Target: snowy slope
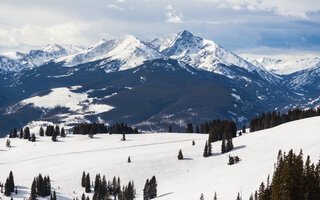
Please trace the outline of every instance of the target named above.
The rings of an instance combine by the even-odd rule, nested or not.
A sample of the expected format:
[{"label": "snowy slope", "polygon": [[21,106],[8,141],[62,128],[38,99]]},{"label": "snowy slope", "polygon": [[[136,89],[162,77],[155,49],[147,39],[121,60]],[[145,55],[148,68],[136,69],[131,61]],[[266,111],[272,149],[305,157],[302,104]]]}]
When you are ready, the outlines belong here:
[{"label": "snowy slope", "polygon": [[214,42],[209,40],[203,39],[199,37],[193,35],[185,30],[172,35],[162,38],[158,38],[152,41],[146,42],[151,46],[159,51],[163,54],[169,57],[183,61],[189,64],[194,67],[224,75],[230,78],[234,78],[236,75],[232,74],[234,73],[223,66],[221,64],[229,66],[234,65],[242,68],[250,72],[256,71],[262,78],[270,82],[276,82],[278,78],[274,74],[270,73],[262,66],[255,66],[244,59]]},{"label": "snowy slope", "polygon": [[285,60],[269,58],[264,57],[256,60],[253,60],[252,63],[255,64],[259,63],[260,64],[270,71],[276,74],[285,75],[311,68],[315,66],[320,63],[320,59],[319,57],[309,58],[303,58],[295,60],[296,59],[290,60]]},{"label": "snowy slope", "polygon": [[96,44],[81,52],[70,56],[60,58],[55,61],[60,62],[65,62],[65,66],[73,66],[84,63],[95,61],[97,60],[106,59],[104,62],[119,61],[119,70],[124,70],[135,67],[143,63],[143,61],[149,60],[161,57],[161,54],[145,45],[133,36],[130,35],[125,37],[117,39],[107,40],[102,40]]},{"label": "snowy slope", "polygon": [[65,56],[77,53],[83,50],[82,47],[74,45],[64,45],[54,44],[50,44],[39,50],[32,50],[25,52],[7,52],[0,55],[0,70],[8,72],[18,72],[24,69],[28,69],[39,66],[49,61]]},{"label": "snowy slope", "polygon": [[[65,138],[59,138],[60,142],[53,143],[50,138],[42,137],[37,142],[33,143],[18,139],[10,139],[13,146],[10,150],[5,148],[6,138],[0,139],[1,152],[0,171],[0,179],[2,183],[12,169],[15,181],[18,186],[18,195],[13,195],[14,199],[21,199],[28,196],[33,178],[40,172],[44,174],[49,174],[52,181],[53,188],[57,191],[58,199],[72,199],[76,197],[80,197],[84,190],[80,185],[80,181],[83,170],[90,173],[92,179],[96,173],[105,174],[108,180],[115,176],[120,176],[123,185],[130,180],[134,180],[138,195],[137,199],[142,200],[142,190],[146,179],[154,175],[158,178],[158,199],[165,200],[173,200],[198,199],[203,192],[205,199],[212,199],[215,191],[219,199],[224,200],[235,199],[238,192],[242,192],[243,198],[248,199],[250,194],[256,190],[262,181],[266,181],[267,176],[272,173],[278,150],[289,151],[292,147],[296,153],[303,149],[305,157],[310,154],[312,162],[317,162],[319,158],[320,136],[317,132],[320,128],[320,116],[288,123],[271,129],[251,133],[234,139],[235,149],[229,154],[240,156],[241,162],[232,166],[227,165],[228,154],[220,154],[221,141],[213,143],[213,156],[208,158],[202,158],[204,144],[208,135],[198,134],[177,134],[173,133],[159,134],[127,135],[127,142],[120,141],[121,135],[96,135],[94,140],[84,136],[76,136],[70,135]],[[177,155],[180,148],[186,159],[181,161],[177,161]],[[130,154],[132,163],[128,164],[126,159]],[[192,140],[195,140],[196,146],[191,146]]]}]

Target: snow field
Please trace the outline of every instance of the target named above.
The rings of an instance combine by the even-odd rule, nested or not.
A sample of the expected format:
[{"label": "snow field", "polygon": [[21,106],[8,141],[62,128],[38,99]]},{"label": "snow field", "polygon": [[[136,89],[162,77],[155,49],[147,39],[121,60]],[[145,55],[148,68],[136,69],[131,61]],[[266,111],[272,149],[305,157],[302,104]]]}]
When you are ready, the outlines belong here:
[{"label": "snow field", "polygon": [[[132,135],[126,135],[127,141],[120,141],[121,135],[100,134],[91,139],[87,136],[75,135],[69,135],[65,138],[59,138],[59,142],[53,143],[50,137],[37,137],[37,142],[33,143],[18,139],[11,139],[12,147],[9,151],[5,146],[6,138],[0,139],[0,181],[3,183],[12,169],[15,181],[19,188],[18,198],[28,197],[33,178],[39,174],[50,175],[53,189],[57,191],[58,199],[70,199],[81,196],[84,191],[80,184],[83,171],[89,172],[93,182],[96,172],[105,175],[107,179],[111,179],[115,176],[120,176],[122,185],[133,179],[137,190],[137,200],[143,199],[142,192],[146,179],[155,175],[158,182],[158,199],[165,200],[172,200],[199,199],[201,192],[206,199],[212,199],[215,191],[219,200],[235,199],[239,191],[244,199],[248,199],[250,194],[257,189],[262,181],[266,181],[268,174],[272,175],[274,165],[279,148],[287,152],[292,148],[297,154],[302,148],[305,156],[310,154],[312,162],[317,162],[320,158],[320,135],[318,131],[320,127],[320,117],[306,119],[292,122],[270,129],[247,134],[233,140],[234,150],[226,154],[220,154],[221,141],[212,143],[213,151],[213,156],[206,158],[202,157],[205,142],[208,136],[207,134],[191,134],[167,133]],[[241,159],[240,163],[231,166],[227,165],[229,154],[233,156],[237,155]],[[178,152],[181,148],[185,159],[180,161],[177,158]],[[131,156],[132,163],[127,163],[127,156]],[[196,145],[192,147],[192,140],[195,140]]]}]

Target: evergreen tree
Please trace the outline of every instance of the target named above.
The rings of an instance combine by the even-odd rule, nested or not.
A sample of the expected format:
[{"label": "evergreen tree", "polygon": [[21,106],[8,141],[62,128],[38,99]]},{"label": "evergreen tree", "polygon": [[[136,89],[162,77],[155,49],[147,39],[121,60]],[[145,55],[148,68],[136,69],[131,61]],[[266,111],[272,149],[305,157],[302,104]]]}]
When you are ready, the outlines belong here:
[{"label": "evergreen tree", "polygon": [[59,136],[60,134],[60,129],[58,125],[56,125],[55,130],[56,135]]},{"label": "evergreen tree", "polygon": [[35,142],[36,141],[36,137],[34,133],[32,133],[31,138],[31,142]]},{"label": "evergreen tree", "polygon": [[53,198],[51,199],[56,200],[57,200],[56,193],[54,190],[53,194]]},{"label": "evergreen tree", "polygon": [[169,125],[168,132],[171,133],[172,133],[172,127],[173,126]]},{"label": "evergreen tree", "polygon": [[223,139],[222,142],[221,148],[221,152],[222,154],[227,152],[226,149],[225,139]]},{"label": "evergreen tree", "polygon": [[180,148],[177,158],[178,156],[178,160],[183,160],[183,156],[182,151]]},{"label": "evergreen tree", "polygon": [[90,177],[89,172],[86,177],[85,184],[85,192],[87,193],[91,192],[91,188]]},{"label": "evergreen tree", "polygon": [[200,133],[199,126],[200,125],[196,125],[196,133]]},{"label": "evergreen tree", "polygon": [[207,141],[206,141],[204,149],[203,157],[208,157],[208,146]]},{"label": "evergreen tree", "polygon": [[61,130],[60,135],[61,133],[61,137],[66,137],[65,129],[62,127]]},{"label": "evergreen tree", "polygon": [[57,141],[57,132],[55,131],[53,131],[52,136],[52,141],[55,142]]},{"label": "evergreen tree", "polygon": [[200,200],[204,200],[204,196],[203,193],[201,193],[200,198]]},{"label": "evergreen tree", "polygon": [[217,196],[216,192],[215,192],[213,200],[217,200]]},{"label": "evergreen tree", "polygon": [[28,139],[29,141],[30,137],[30,132],[29,127],[25,127],[23,137],[24,139]]},{"label": "evergreen tree", "polygon": [[208,156],[210,156],[212,155],[212,146],[210,141],[208,141],[208,154],[207,152]]},{"label": "evergreen tree", "polygon": [[244,124],[242,128],[242,133],[246,133],[246,128]]},{"label": "evergreen tree", "polygon": [[188,123],[186,129],[186,133],[193,133],[193,128],[192,123]]},{"label": "evergreen tree", "polygon": [[10,171],[8,179],[9,181],[9,188],[10,192],[14,192],[15,187],[13,174],[12,171]]},{"label": "evergreen tree", "polygon": [[242,197],[241,199],[239,192],[236,199],[237,200],[242,200]]},{"label": "evergreen tree", "polygon": [[36,192],[36,180],[34,179],[32,184],[31,189],[29,200],[36,200],[37,195]]},{"label": "evergreen tree", "polygon": [[22,128],[20,129],[19,138],[22,139],[23,137],[23,129]]},{"label": "evergreen tree", "polygon": [[40,136],[44,136],[44,131],[42,127],[40,127],[39,134]]},{"label": "evergreen tree", "polygon": [[150,181],[150,198],[152,199],[157,197],[157,183],[156,178],[157,177],[153,176]]},{"label": "evergreen tree", "polygon": [[5,188],[4,195],[6,196],[10,196],[11,194],[11,189],[10,185],[11,185],[9,178],[7,178],[6,181],[4,188]]}]

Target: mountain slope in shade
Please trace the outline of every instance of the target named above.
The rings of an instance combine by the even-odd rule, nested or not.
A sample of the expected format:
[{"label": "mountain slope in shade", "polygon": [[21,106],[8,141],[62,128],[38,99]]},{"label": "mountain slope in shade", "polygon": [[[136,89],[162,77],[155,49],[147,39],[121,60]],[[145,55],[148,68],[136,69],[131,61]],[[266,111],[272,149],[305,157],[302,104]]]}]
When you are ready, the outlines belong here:
[{"label": "mountain slope in shade", "polygon": [[145,45],[133,36],[127,36],[122,38],[109,40],[102,40],[98,43],[81,52],[77,54],[57,59],[56,62],[64,62],[64,66],[73,66],[92,61],[103,60],[102,65],[112,61],[117,63],[117,65],[109,70],[113,71],[120,70],[124,70],[132,68],[137,66],[143,63],[143,61],[149,60],[162,57],[160,53]]},{"label": "mountain slope in shade", "polygon": [[269,58],[263,57],[265,58],[256,59],[251,62],[257,66],[260,64],[268,70],[276,74],[283,75],[287,75],[296,72],[312,68],[313,67],[320,63],[320,59],[319,57],[309,58],[305,58],[294,60],[285,60]]},{"label": "mountain slope in shade", "polygon": [[238,75],[231,69],[227,70],[221,65],[233,66],[237,66],[242,68],[250,72],[256,72],[264,79],[270,82],[277,83],[279,78],[273,74],[268,72],[267,70],[260,66],[255,66],[237,55],[229,51],[212,41],[203,39],[199,37],[192,35],[189,31],[184,30],[168,37],[160,38],[147,42],[149,45],[159,51],[166,56],[183,61],[194,67],[202,69],[223,75],[224,75],[230,78],[234,78]]}]

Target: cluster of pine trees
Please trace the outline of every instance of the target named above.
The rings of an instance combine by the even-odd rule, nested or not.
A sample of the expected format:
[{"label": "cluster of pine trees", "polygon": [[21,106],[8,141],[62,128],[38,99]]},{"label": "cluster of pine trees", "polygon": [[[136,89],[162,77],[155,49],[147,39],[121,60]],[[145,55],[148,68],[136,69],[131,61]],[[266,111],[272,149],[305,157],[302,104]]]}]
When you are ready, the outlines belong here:
[{"label": "cluster of pine trees", "polygon": [[138,132],[139,132],[137,128],[135,128],[131,127],[124,123],[116,123],[111,126],[110,125],[109,132],[111,134],[119,134],[123,133],[128,134],[138,134]]},{"label": "cluster of pine trees", "polygon": [[119,134],[136,134],[138,133],[138,129],[127,125],[128,124],[122,123],[116,123],[109,127],[102,123],[84,123],[86,124],[82,124],[74,126],[73,130],[73,134],[77,134],[86,135],[86,134],[91,135],[98,133],[102,133]]},{"label": "cluster of pine trees", "polygon": [[[11,170],[8,177],[6,180],[4,188],[5,188],[4,193],[5,196],[10,196],[12,192],[13,193],[15,191],[15,187],[13,174]],[[16,192],[17,194],[17,191]]]},{"label": "cluster of pine trees", "polygon": [[108,133],[109,129],[108,128],[105,124],[101,123],[85,123],[83,124],[75,125],[73,129],[73,134],[87,135],[88,134],[104,133]]},{"label": "cluster of pine trees", "polygon": [[[129,182],[128,185],[124,186],[121,188],[120,180],[119,176],[118,178],[114,177],[111,182],[110,180],[106,181],[105,175],[101,178],[101,174],[97,174],[95,178],[94,185],[92,185],[94,193],[93,198],[93,200],[102,200],[109,199],[110,195],[115,196],[113,197],[118,197],[118,200],[131,200],[135,199],[136,191],[134,186],[134,182],[132,181]],[[91,192],[91,188],[90,175],[83,172],[82,178],[81,181],[81,186],[85,188],[85,192],[87,193]],[[85,195],[82,195],[82,198],[85,198]]]},{"label": "cluster of pine trees", "polygon": [[300,200],[320,200],[320,160],[316,165],[311,163],[309,155],[304,164],[302,150],[298,156],[291,149],[288,154],[279,151],[276,166],[274,172],[271,183],[267,178],[267,183],[262,182],[260,186],[258,191],[256,191],[254,195],[251,195],[250,200],[285,200],[289,199]]},{"label": "cluster of pine trees", "polygon": [[45,197],[51,195],[51,183],[50,178],[49,176],[45,176],[43,177],[40,173],[37,178],[36,176],[33,181],[35,184],[36,188],[35,192],[37,196]]},{"label": "cluster of pine trees", "polygon": [[55,191],[53,196],[52,197],[51,190],[51,184],[50,177],[48,176],[41,177],[43,176],[40,173],[39,176],[34,178],[33,182],[32,183],[30,195],[30,200],[34,200],[38,197],[36,196],[45,197],[51,195],[51,199],[56,199]]},{"label": "cluster of pine trees", "polygon": [[154,176],[150,179],[151,180],[147,179],[143,190],[143,199],[146,200],[152,199],[157,197],[157,184],[156,177]]},{"label": "cluster of pine trees", "polygon": [[262,113],[262,115],[256,118],[250,120],[250,132],[252,132],[265,129],[274,127],[279,125],[285,123],[292,121],[311,117],[316,116],[320,116],[320,107],[316,110],[315,110],[311,108],[306,110],[298,109],[299,108],[288,111],[286,114],[280,114],[280,112],[273,111],[273,112]]}]

